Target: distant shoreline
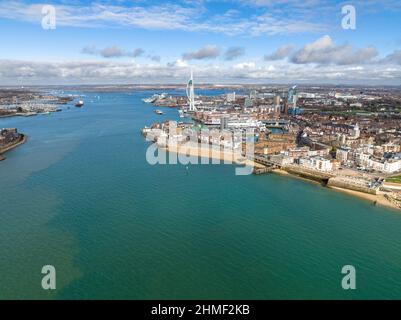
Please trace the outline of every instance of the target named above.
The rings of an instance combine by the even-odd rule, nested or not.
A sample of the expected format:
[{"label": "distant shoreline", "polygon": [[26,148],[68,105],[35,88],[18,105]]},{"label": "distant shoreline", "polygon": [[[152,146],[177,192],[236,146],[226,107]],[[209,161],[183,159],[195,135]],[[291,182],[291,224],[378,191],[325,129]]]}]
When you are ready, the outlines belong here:
[{"label": "distant shoreline", "polygon": [[38,114],[29,114],[29,115],[22,113],[12,113],[14,114],[0,115],[0,118],[4,118],[17,117],[24,117],[35,116]]}]

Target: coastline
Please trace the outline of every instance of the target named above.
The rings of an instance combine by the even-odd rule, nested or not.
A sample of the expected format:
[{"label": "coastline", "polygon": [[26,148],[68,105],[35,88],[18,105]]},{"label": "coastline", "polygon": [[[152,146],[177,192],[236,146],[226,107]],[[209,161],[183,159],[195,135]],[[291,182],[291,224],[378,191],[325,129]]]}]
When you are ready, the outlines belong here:
[{"label": "coastline", "polygon": [[239,152],[227,150],[221,150],[211,147],[206,148],[202,145],[198,144],[186,144],[184,145],[170,146],[168,145],[164,147],[157,147],[163,149],[169,152],[178,153],[176,154],[198,157],[212,159],[221,161],[225,161],[229,164],[244,164],[258,168],[266,168],[261,164],[257,163],[244,157]]},{"label": "coastline", "polygon": [[27,136],[24,134],[20,134],[22,137],[18,142],[9,146],[5,148],[0,150],[0,160],[4,160],[7,158],[3,156],[5,155],[4,154],[9,151],[27,142]]},{"label": "coastline", "polygon": [[[393,209],[400,210],[400,208],[396,205],[385,198],[384,194],[371,194],[367,193],[339,187],[335,186],[326,186],[326,188],[336,191],[344,193],[369,201],[373,204]],[[318,183],[317,181],[303,177],[298,176],[281,169],[273,169],[272,172],[277,174],[289,176],[300,179],[310,182]]]},{"label": "coastline", "polygon": [[375,203],[378,205],[394,209],[400,210],[400,208],[386,199],[383,194],[375,194],[377,195],[351,190],[338,187],[336,187],[330,186],[332,187],[328,187],[328,188],[351,195],[364,199],[373,203],[377,202]]},{"label": "coastline", "polygon": [[[265,166],[250,160],[241,161],[239,160],[245,158],[238,152],[223,150],[225,151],[209,148],[205,148],[198,145],[180,145],[178,146],[172,146],[158,147],[161,149],[183,155],[208,158],[222,161],[227,160],[231,161],[231,164],[239,163],[243,163],[250,166],[254,166],[254,168],[265,168]],[[396,205],[385,198],[383,194],[370,194],[349,189],[332,186],[326,186],[331,190],[348,194],[370,202],[374,205],[382,206],[393,209],[400,210]],[[319,183],[317,181],[303,177],[298,176],[282,169],[276,169],[271,169],[271,172],[280,175],[289,176],[311,182]]]}]

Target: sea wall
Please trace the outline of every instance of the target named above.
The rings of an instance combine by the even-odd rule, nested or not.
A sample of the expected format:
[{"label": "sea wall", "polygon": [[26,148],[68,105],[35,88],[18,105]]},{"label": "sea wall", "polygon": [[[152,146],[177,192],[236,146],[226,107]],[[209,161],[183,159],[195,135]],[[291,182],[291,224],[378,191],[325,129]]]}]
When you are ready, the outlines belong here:
[{"label": "sea wall", "polygon": [[357,184],[355,184],[336,178],[330,178],[328,181],[327,186],[330,187],[334,187],[356,191],[375,195],[377,194],[377,190]]},{"label": "sea wall", "polygon": [[395,195],[392,196],[388,194],[385,194],[384,197],[391,203],[397,207],[401,209],[401,196]]},{"label": "sea wall", "polygon": [[282,170],[287,171],[288,173],[296,175],[304,178],[313,180],[325,183],[327,183],[329,179],[333,177],[333,175],[329,173],[323,172],[321,172],[317,170],[313,170],[298,166],[292,165],[287,165],[282,167]]}]

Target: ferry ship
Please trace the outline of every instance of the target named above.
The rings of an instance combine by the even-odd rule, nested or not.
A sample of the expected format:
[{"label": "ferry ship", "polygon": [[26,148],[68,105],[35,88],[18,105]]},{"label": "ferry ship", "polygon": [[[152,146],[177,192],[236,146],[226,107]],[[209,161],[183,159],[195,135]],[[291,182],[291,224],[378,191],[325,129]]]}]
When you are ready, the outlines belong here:
[{"label": "ferry ship", "polygon": [[166,93],[163,93],[159,94],[155,94],[152,96],[151,97],[142,99],[145,103],[153,103],[157,100],[162,100],[168,97],[168,94]]}]

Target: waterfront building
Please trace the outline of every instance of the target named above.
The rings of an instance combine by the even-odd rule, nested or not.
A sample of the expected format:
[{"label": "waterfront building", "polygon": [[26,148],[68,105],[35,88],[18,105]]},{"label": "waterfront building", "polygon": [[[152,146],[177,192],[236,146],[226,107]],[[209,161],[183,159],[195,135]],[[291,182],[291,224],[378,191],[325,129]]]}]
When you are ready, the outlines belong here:
[{"label": "waterfront building", "polygon": [[304,167],[311,169],[322,171],[332,171],[333,165],[331,161],[322,157],[318,156],[313,156],[315,157],[304,158],[300,158],[299,160],[299,164]]},{"label": "waterfront building", "polygon": [[295,159],[308,156],[309,152],[310,152],[310,148],[306,146],[307,147],[290,148],[286,154],[291,157]]},{"label": "waterfront building", "polygon": [[367,167],[372,169],[376,171],[382,172],[390,174],[397,172],[401,170],[401,160],[392,160],[394,159],[386,160],[381,160],[372,158],[367,161]]},{"label": "waterfront building", "polygon": [[274,163],[275,163],[281,166],[289,165],[294,163],[294,158],[291,157],[287,155],[283,154],[277,154],[279,155],[274,155],[270,156],[270,160]]},{"label": "waterfront building", "polygon": [[336,153],[336,159],[342,163],[346,163],[348,161],[348,157],[350,150],[350,148],[337,148]]}]

